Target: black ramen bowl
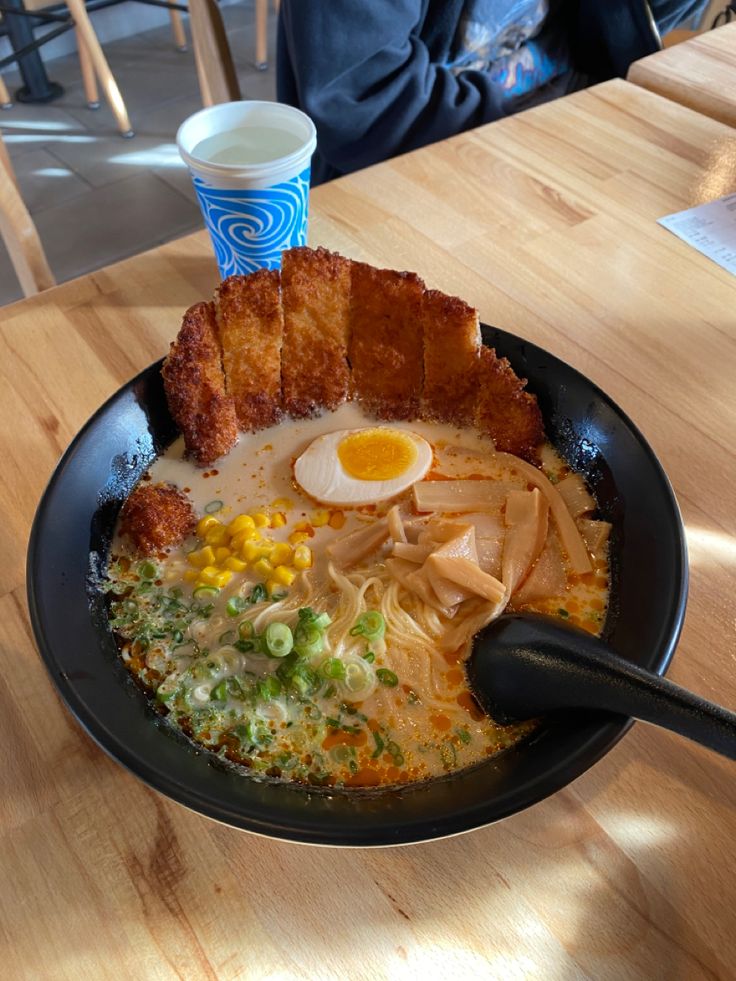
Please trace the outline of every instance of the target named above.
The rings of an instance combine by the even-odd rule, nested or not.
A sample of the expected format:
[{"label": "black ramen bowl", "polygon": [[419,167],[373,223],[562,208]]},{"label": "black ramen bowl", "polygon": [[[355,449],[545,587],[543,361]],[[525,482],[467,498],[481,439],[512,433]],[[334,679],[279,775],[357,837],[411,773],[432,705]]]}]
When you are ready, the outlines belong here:
[{"label": "black ramen bowl", "polygon": [[[59,693],[81,724],[105,751],[156,790],[209,817],[255,833],[305,843],[344,846],[381,846],[429,840],[466,831],[502,819],[558,791],[597,761],[624,735],[632,720],[620,716],[572,712],[545,720],[533,737],[475,767],[424,784],[369,793],[313,791],[293,785],[255,782],[168,726],[122,664],[108,623],[104,598],[95,585],[103,571],[115,521],[123,501],[153,460],[178,435],[167,409],[157,363],[128,383],[91,418],[63,456],[42,498],[33,525],[28,554],[28,599],[37,644]],[[604,635],[618,653],[643,667],[663,674],[674,651],[684,616],[687,588],[686,552],[680,514],[668,479],[640,432],[610,399],[577,371],[538,347],[503,331],[484,327],[484,342],[506,356],[538,397],[549,437],[574,469],[584,473],[599,502],[599,516],[611,522],[611,602]]]}]

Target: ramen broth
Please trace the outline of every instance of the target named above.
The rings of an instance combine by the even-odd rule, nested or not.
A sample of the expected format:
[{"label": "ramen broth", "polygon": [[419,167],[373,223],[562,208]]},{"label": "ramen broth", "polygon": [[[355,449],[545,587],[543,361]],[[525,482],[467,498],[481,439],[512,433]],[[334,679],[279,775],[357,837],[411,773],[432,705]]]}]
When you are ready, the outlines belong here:
[{"label": "ramen broth", "polygon": [[[110,564],[111,622],[120,639],[122,655],[129,669],[155,696],[170,722],[196,740],[254,775],[319,785],[373,787],[425,780],[477,764],[520,740],[534,729],[534,722],[502,727],[483,714],[467,689],[463,665],[470,643],[450,644],[448,639],[462,634],[462,617],[446,620],[391,578],[385,562],[386,545],[344,570],[332,564],[325,546],[347,534],[377,522],[395,503],[412,512],[412,489],[393,499],[351,509],[311,501],[293,480],[293,462],[316,437],[329,432],[375,426],[355,403],[316,419],[289,421],[254,435],[242,434],[236,447],[210,469],[199,470],[183,457],[183,440],[177,440],[152,466],[143,480],[172,482],[189,496],[198,518],[210,514],[215,532],[242,514],[255,518],[250,563],[220,588],[192,590],[197,572],[192,562],[204,547],[203,534],[193,534],[177,549],[142,561],[116,536]],[[390,425],[422,436],[432,446],[433,460],[428,479],[474,479],[492,476],[493,444],[472,430],[414,421]],[[607,609],[608,571],[605,543],[592,553],[593,573],[566,576],[561,590],[507,608],[540,610],[599,634]],[[267,584],[253,549],[261,543],[283,545],[283,555],[305,545],[312,563],[307,569],[286,564],[288,584]],[[269,625],[284,625],[312,642],[280,658],[278,646],[264,647]],[[554,484],[570,471],[549,445],[543,452],[543,468]],[[486,510],[487,521],[503,529],[503,499]],[[511,471],[504,479],[527,491],[525,475]],[[285,633],[279,626],[270,628],[274,637]]]}]

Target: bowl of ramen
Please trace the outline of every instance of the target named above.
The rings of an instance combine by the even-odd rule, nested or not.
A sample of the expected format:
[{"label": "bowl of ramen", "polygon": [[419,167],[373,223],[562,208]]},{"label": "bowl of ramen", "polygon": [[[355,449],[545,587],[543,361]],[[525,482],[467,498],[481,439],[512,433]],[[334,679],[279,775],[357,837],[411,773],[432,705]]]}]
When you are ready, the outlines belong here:
[{"label": "bowl of ramen", "polygon": [[463,664],[476,633],[504,611],[528,610],[565,620],[606,639],[621,655],[663,673],[674,651],[684,614],[687,584],[684,537],[676,503],[665,474],[635,425],[591,382],[552,355],[517,337],[479,324],[478,313],[460,299],[426,288],[417,275],[373,268],[319,248],[285,251],[281,270],[226,278],[212,300],[189,308],[166,360],[145,370],[109,400],[77,436],[54,473],[36,514],[28,556],[28,603],[39,649],[67,706],[102,748],[151,786],[202,814],[253,832],[305,843],[353,846],[400,844],[460,833],[505,817],[557,791],[598,760],[626,732],[630,719],[577,712],[502,727],[483,713],[468,690]]}]

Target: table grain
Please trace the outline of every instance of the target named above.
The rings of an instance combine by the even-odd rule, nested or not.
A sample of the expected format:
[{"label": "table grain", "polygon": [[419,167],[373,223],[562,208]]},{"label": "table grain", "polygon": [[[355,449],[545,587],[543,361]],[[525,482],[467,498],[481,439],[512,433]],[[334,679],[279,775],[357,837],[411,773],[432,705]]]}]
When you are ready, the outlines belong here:
[{"label": "table grain", "polygon": [[627,75],[628,80],[727,124],[736,127],[736,21],[703,33],[632,63]]},{"label": "table grain", "polygon": [[[318,849],[260,838],[213,823],[154,793],[101,752],[61,705],[34,648],[25,600],[24,555],[35,505],[60,454],[91,412],[133,374],[165,353],[186,305],[211,293],[217,273],[203,232],[84,277],[0,311],[0,658],[0,774],[0,951],[3,977],[56,979],[415,979],[698,979],[734,978],[736,886],[736,774],[733,764],[670,734],[637,724],[607,757],[561,793],[495,826],[431,844],[365,851]],[[671,477],[687,527],[691,564],[690,607],[670,677],[708,697],[736,706],[736,487],[735,424],[736,309],[733,277],[656,224],[656,218],[733,190],[736,135],[720,123],[623,81],[613,81],[320,187],[312,193],[311,241],[387,267],[414,269],[433,287],[457,293],[478,307],[483,320],[531,339],[577,367],[609,393],[643,430]]]}]

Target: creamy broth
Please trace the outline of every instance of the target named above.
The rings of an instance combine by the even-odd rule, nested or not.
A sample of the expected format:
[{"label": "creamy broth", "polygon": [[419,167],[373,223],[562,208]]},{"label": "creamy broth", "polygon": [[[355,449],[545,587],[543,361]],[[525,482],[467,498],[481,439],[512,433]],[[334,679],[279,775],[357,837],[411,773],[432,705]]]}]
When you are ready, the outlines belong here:
[{"label": "creamy broth", "polygon": [[[204,526],[176,549],[141,562],[117,536],[110,564],[111,622],[121,638],[122,655],[131,671],[152,691],[171,722],[199,742],[255,775],[321,785],[367,787],[425,780],[476,764],[518,741],[534,729],[533,723],[501,728],[479,710],[466,687],[463,663],[469,649],[466,617],[448,620],[393,580],[386,564],[388,545],[382,545],[349,569],[334,568],[326,549],[330,543],[377,522],[397,503],[417,523],[411,489],[394,499],[356,508],[329,506],[309,499],[293,480],[293,462],[316,437],[332,431],[376,426],[354,402],[318,419],[286,422],[253,435],[242,435],[236,447],[210,469],[198,470],[184,456],[180,439],[155,462],[143,480],[172,483],[188,495],[199,518],[211,513],[211,529],[226,526],[241,514],[255,517],[260,523],[250,543],[274,543],[294,557],[300,545],[308,550],[312,564],[305,569],[284,563],[283,583],[270,578],[254,553],[220,586],[203,590],[194,561],[206,546]],[[608,570],[605,541],[592,547],[593,572],[575,576],[567,568],[552,595],[520,589],[508,608],[532,609],[564,618],[596,634],[601,631],[607,606]],[[494,445],[471,430],[414,421],[390,425],[423,436],[434,450],[429,480],[493,478]],[[306,655],[279,657],[263,646],[268,625],[281,625],[319,640]],[[484,508],[479,526],[503,537],[504,498],[501,494]],[[570,472],[551,447],[544,448],[543,468],[554,484]],[[528,490],[527,476],[510,468],[503,476],[507,487]],[[246,555],[246,545],[229,538],[211,549],[227,549],[232,557]],[[380,612],[385,630],[362,630],[366,613]],[[551,554],[560,549],[550,529]]]}]

